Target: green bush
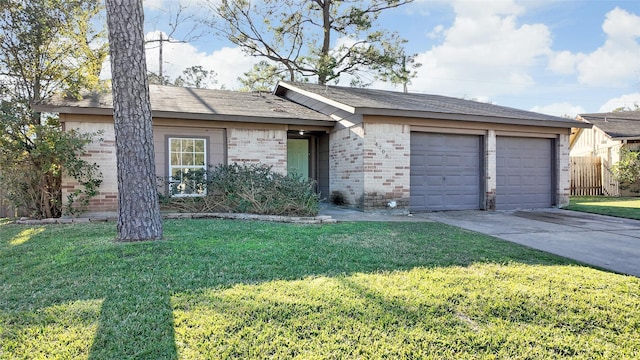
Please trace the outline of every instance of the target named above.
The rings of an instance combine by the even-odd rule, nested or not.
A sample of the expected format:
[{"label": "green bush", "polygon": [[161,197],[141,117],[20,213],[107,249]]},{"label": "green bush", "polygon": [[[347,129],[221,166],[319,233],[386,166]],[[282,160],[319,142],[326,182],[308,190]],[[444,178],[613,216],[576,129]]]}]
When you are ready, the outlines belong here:
[{"label": "green bush", "polygon": [[619,162],[613,166],[612,170],[615,178],[621,183],[621,186],[630,185],[640,180],[640,152],[627,149],[628,148],[622,148]]},{"label": "green bush", "polygon": [[[271,167],[259,164],[240,164],[235,163],[228,165],[220,165],[206,172],[193,172],[189,175],[183,174],[184,181],[193,184],[204,187],[204,195],[180,197],[174,193],[172,197],[164,200],[165,208],[190,212],[231,212],[273,215],[304,216],[315,216],[318,212],[320,196],[315,190],[315,181],[308,179],[304,179],[296,174],[283,175],[273,171]],[[177,189],[177,186],[172,186],[171,189]]]},{"label": "green bush", "polygon": [[[85,147],[100,136],[102,132],[90,133],[82,133],[74,129],[64,130],[57,116],[43,116],[38,123],[33,123],[32,114],[18,103],[14,102],[0,101],[0,156],[0,183],[5,189],[6,200],[11,203],[12,207],[32,218],[57,218],[63,214],[76,215],[85,211],[91,198],[97,195],[102,181],[102,175],[96,163],[91,163],[85,155]],[[62,177],[64,173],[74,179],[77,184],[72,192],[64,200],[62,196]]]}]

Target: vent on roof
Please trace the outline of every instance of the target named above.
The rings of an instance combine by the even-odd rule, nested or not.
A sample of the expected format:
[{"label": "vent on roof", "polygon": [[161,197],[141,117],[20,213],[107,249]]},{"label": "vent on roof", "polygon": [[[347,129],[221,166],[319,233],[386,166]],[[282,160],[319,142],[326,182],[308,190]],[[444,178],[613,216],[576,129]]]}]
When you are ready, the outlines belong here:
[{"label": "vent on roof", "polygon": [[271,111],[278,112],[287,112],[283,109],[279,108],[271,108]]}]

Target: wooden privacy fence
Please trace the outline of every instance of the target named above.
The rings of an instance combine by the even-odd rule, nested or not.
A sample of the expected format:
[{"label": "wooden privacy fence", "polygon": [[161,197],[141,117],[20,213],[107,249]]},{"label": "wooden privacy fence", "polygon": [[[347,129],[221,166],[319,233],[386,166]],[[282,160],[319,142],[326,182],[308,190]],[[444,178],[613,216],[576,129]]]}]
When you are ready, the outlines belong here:
[{"label": "wooden privacy fence", "polygon": [[619,196],[619,184],[615,179],[611,171],[611,165],[600,157],[592,156],[582,156],[580,157],[571,157],[571,185],[570,190],[572,196],[596,196],[600,195],[611,196]]},{"label": "wooden privacy fence", "polygon": [[602,170],[602,181],[603,195],[608,196],[620,196],[619,182],[615,178],[611,170],[612,164],[604,159],[601,166]]},{"label": "wooden privacy fence", "polygon": [[602,180],[602,166],[600,158],[591,156],[585,156],[583,157],[571,157],[571,186],[570,190],[572,196],[588,196],[603,195]]}]

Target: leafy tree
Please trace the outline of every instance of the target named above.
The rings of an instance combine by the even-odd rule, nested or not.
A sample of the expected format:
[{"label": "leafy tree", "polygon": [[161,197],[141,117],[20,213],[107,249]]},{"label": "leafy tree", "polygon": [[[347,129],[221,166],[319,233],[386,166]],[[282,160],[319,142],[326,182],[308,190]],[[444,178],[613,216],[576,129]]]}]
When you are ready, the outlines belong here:
[{"label": "leafy tree", "polygon": [[149,84],[161,85],[165,85],[172,86],[173,82],[168,75],[164,75],[160,76],[159,74],[152,72],[148,71],[147,74]]},{"label": "leafy tree", "polygon": [[[25,126],[24,119],[11,102],[3,101],[0,107],[1,122],[5,131],[0,137],[0,167],[3,171],[0,177],[7,190],[8,198],[15,207],[21,209],[34,218],[43,218],[60,217],[65,199],[68,214],[74,214],[82,210],[88,203],[90,198],[96,195],[101,182],[101,175],[96,164],[92,164],[82,158],[84,146],[99,134],[95,133],[81,134],[74,130],[62,131],[57,117],[47,116],[42,124]],[[61,194],[61,176],[64,172],[73,177],[80,185],[63,200]]]},{"label": "leafy tree", "polygon": [[201,66],[197,65],[186,68],[180,76],[173,80],[169,76],[165,75],[161,76],[152,72],[147,73],[149,83],[152,84],[172,86],[182,87],[203,88],[209,88],[213,85],[217,84],[218,82],[215,78],[218,74],[214,71],[205,69]]},{"label": "leafy tree", "polygon": [[32,111],[30,105],[49,98],[55,93],[61,91],[68,96],[77,97],[84,88],[98,88],[100,70],[106,54],[103,31],[94,28],[99,22],[99,17],[102,7],[99,0],[79,1],[49,0],[0,0],[0,101],[0,163],[2,170],[0,181],[7,190],[14,205],[28,212],[33,217],[60,217],[63,203],[60,188],[61,175],[64,170],[86,186],[73,194],[68,200],[76,206],[78,199],[93,195],[100,180],[95,166],[81,159],[82,146],[96,134],[79,134],[73,131],[64,134],[57,118],[45,117]]},{"label": "leafy tree", "polygon": [[[319,84],[338,81],[342,73],[352,78],[352,85],[360,86],[368,83],[363,75],[370,72],[386,80],[395,80],[393,68],[397,68],[405,59],[403,45],[406,41],[400,38],[397,33],[377,29],[375,23],[382,12],[404,5],[413,0],[370,0],[365,2],[354,0],[311,0],[267,0],[256,2],[249,0],[208,0],[217,20],[208,23],[219,32],[252,56],[261,57],[276,65],[271,67],[260,65],[256,68],[260,79],[267,78],[271,79],[286,78],[293,81],[311,76],[316,77]],[[407,82],[407,78],[415,76],[410,72],[402,73],[401,83]]]},{"label": "leafy tree", "polygon": [[116,147],[119,209],[117,228],[119,241],[135,241],[160,239],[162,235],[162,225],[157,194],[151,109],[146,64],[143,25],[143,7],[142,0],[106,0],[107,18],[109,32],[112,78]]},{"label": "leafy tree", "polygon": [[[0,0],[0,58],[0,70],[3,77],[1,86],[16,93],[20,100],[34,102],[51,97],[56,92],[61,90],[74,97],[78,97],[82,89],[94,89],[98,87],[101,67],[107,53],[107,46],[104,42],[104,31],[94,28],[102,9],[99,0],[80,1],[58,0]],[[33,116],[34,123],[39,123],[37,114]]]},{"label": "leafy tree", "polygon": [[262,60],[253,66],[252,70],[244,73],[244,77],[239,77],[238,80],[242,84],[241,91],[255,91],[270,92],[275,83],[280,80],[285,80],[285,78],[278,70],[277,66],[265,60]]},{"label": "leafy tree", "polygon": [[177,86],[199,88],[208,88],[209,84],[217,84],[217,80],[215,80],[216,72],[212,70],[205,70],[202,66],[196,65],[198,66],[192,66],[184,70],[182,75],[177,78],[174,83]]},{"label": "leafy tree", "polygon": [[639,104],[636,102],[634,102],[632,106],[627,106],[619,107],[613,110],[612,112],[627,112],[640,111],[640,104]]},{"label": "leafy tree", "polygon": [[403,85],[404,94],[408,92],[408,87],[411,83],[411,79],[417,75],[417,69],[423,65],[415,61],[415,55],[407,56],[402,52],[397,55],[402,58],[401,63],[392,65],[391,67],[385,67],[379,68],[378,74],[376,77],[381,80],[390,82],[396,85]]},{"label": "leafy tree", "polygon": [[615,177],[623,186],[627,186],[640,180],[640,151],[632,151],[625,147],[623,147],[620,154],[620,160],[613,166],[612,171]]}]

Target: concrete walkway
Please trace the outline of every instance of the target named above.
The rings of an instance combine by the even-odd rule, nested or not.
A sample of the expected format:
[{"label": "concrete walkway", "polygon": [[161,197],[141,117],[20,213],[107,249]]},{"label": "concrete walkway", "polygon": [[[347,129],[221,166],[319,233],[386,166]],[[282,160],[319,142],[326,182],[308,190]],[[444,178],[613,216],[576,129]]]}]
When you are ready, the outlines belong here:
[{"label": "concrete walkway", "polygon": [[411,216],[399,216],[363,213],[359,211],[335,208],[327,208],[322,211],[339,221],[436,221],[485,234],[606,269],[616,272],[640,277],[640,221],[557,209],[550,209],[530,211],[449,211],[418,214]]}]

